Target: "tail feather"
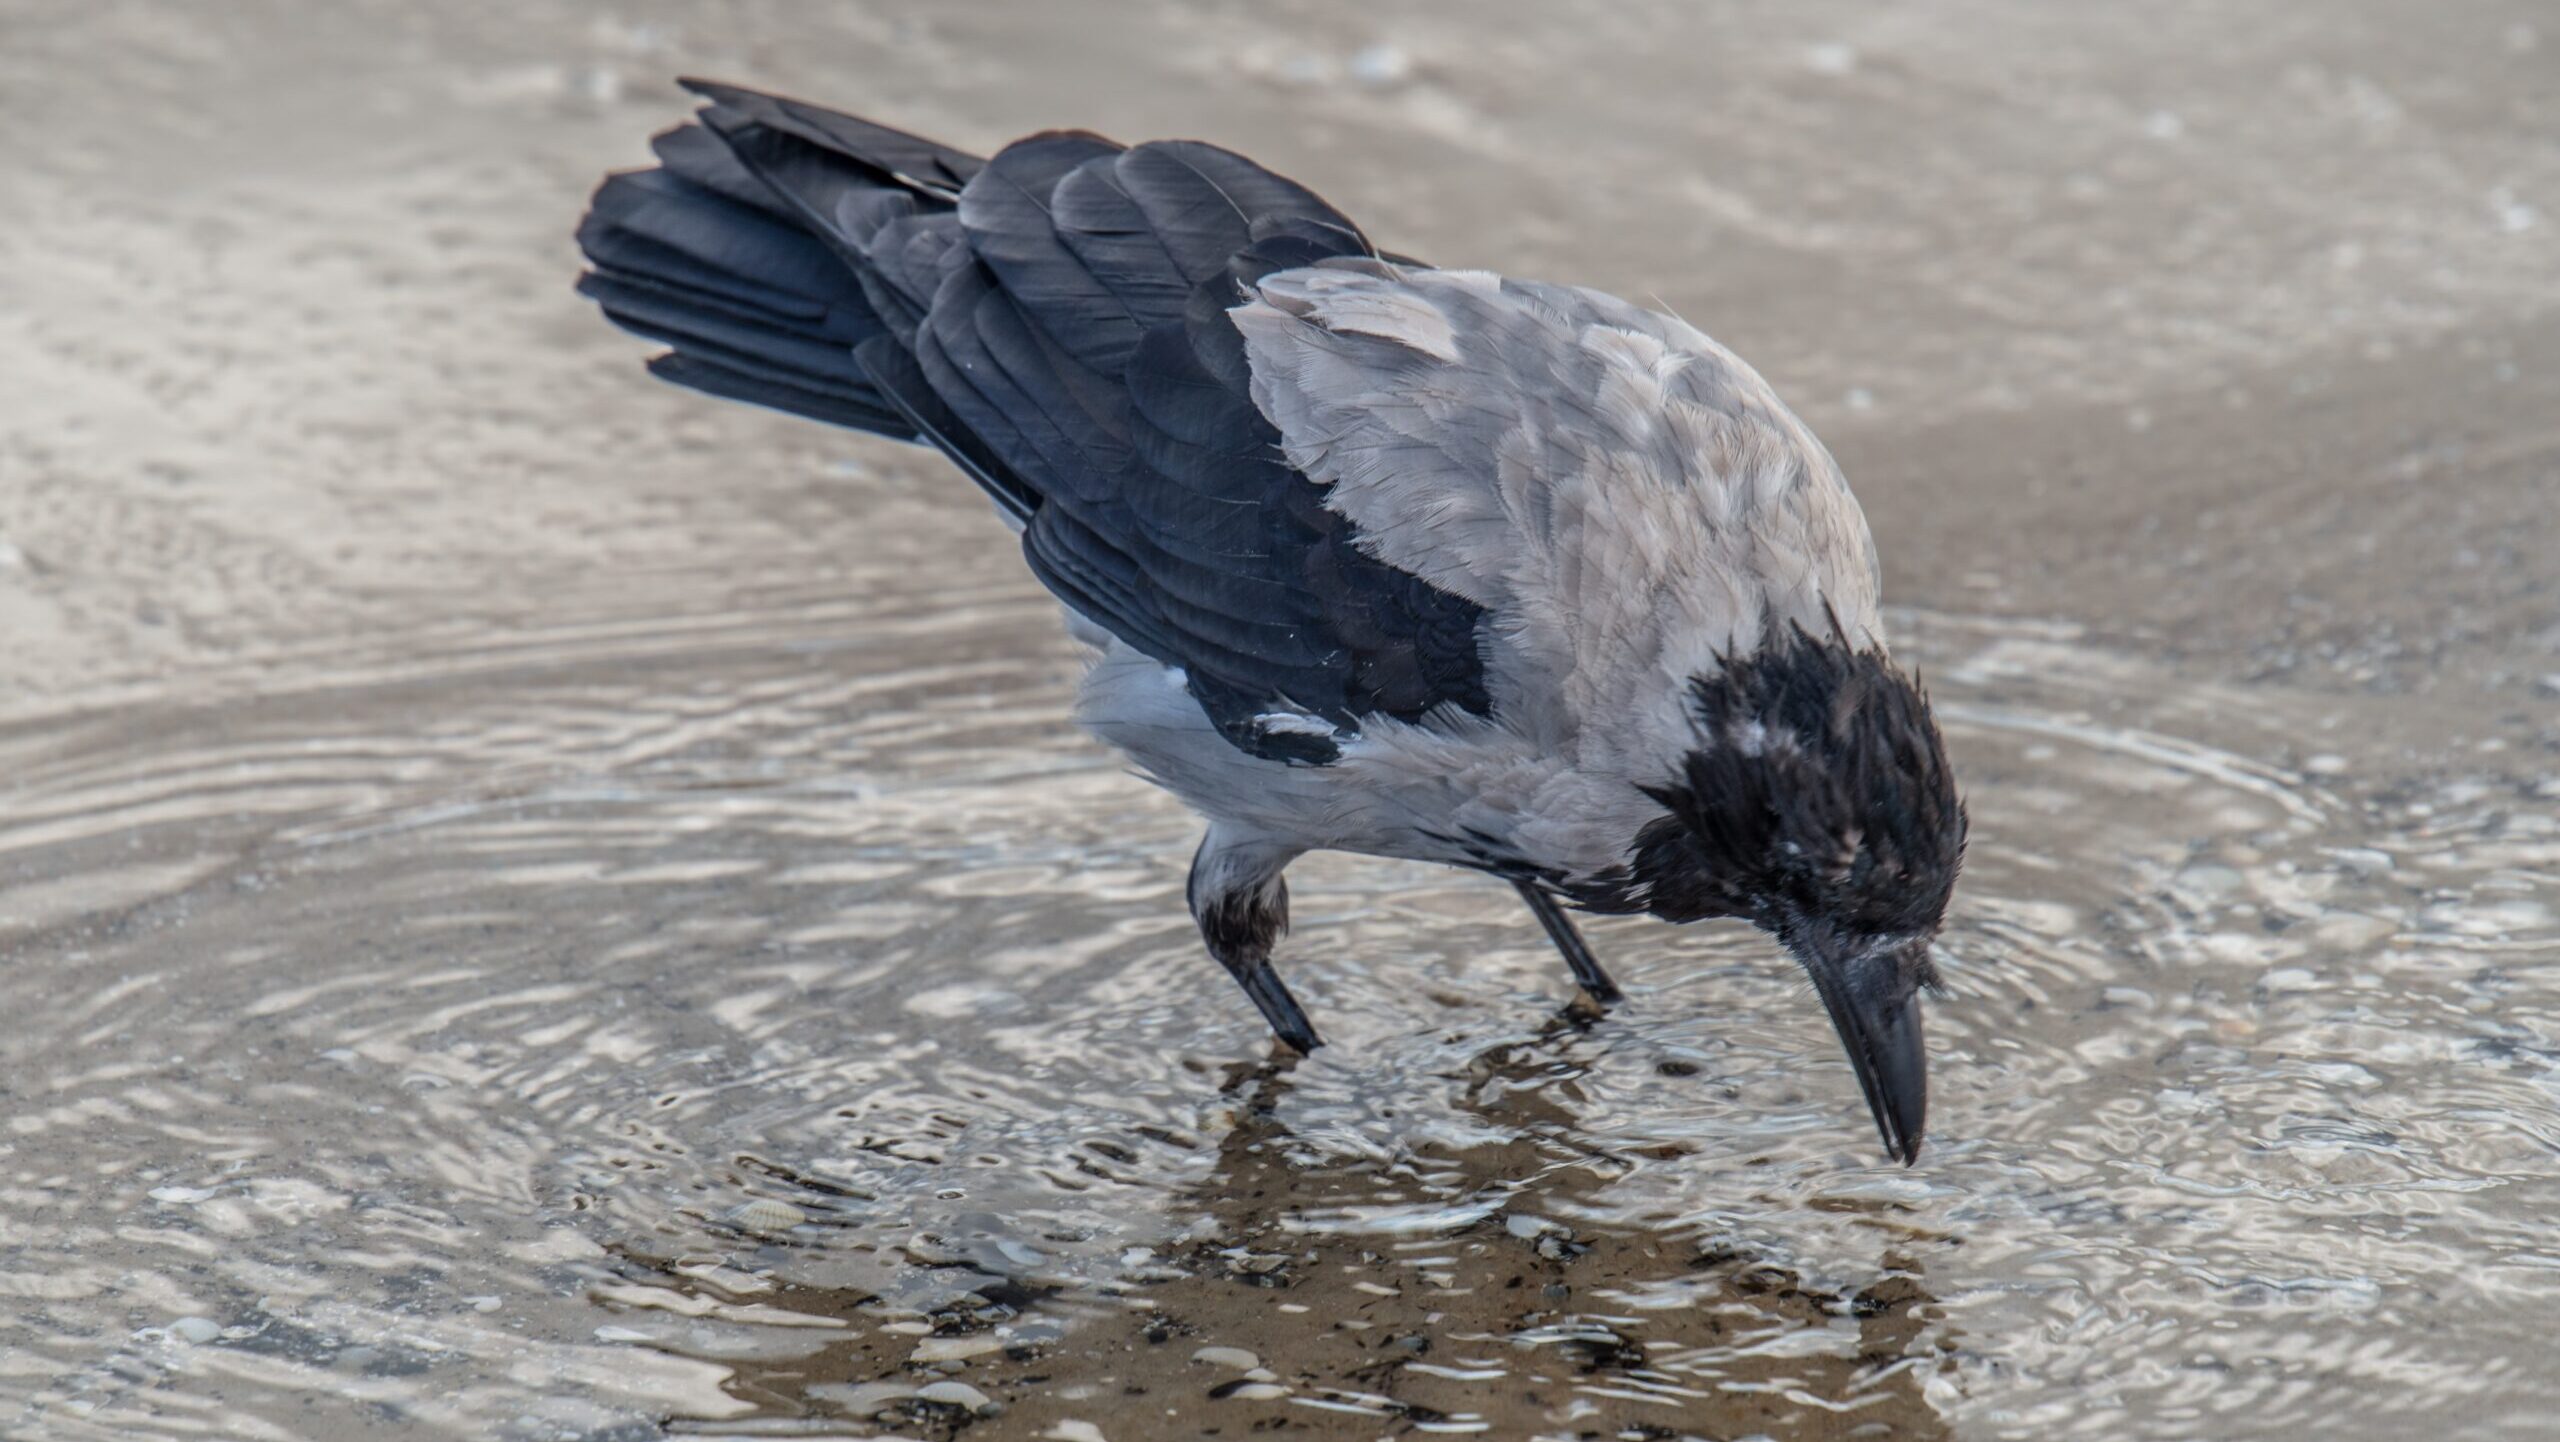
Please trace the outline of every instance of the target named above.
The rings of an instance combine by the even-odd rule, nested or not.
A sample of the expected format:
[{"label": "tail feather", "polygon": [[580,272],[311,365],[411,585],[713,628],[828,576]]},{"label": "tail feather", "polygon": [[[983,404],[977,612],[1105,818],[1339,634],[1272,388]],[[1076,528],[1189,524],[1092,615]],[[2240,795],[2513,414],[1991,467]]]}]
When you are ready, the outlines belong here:
[{"label": "tail feather", "polygon": [[960,189],[985,166],[985,161],[922,138],[801,102],[698,80],[679,82],[714,103],[699,114],[698,123],[793,224],[835,250],[889,328],[908,346],[943,276],[942,261],[961,249],[956,209]]},{"label": "tail feather", "polygon": [[648,362],[648,370],[660,379],[719,398],[749,403],[829,423],[906,440],[917,439],[917,433],[900,412],[867,402],[843,388],[813,389],[789,379],[776,378],[690,348],[666,352]]},{"label": "tail feather", "polygon": [[754,176],[719,137],[700,124],[678,124],[652,138],[651,147],[665,173],[787,222],[793,213],[768,186]]},{"label": "tail feather", "polygon": [[787,223],[696,187],[663,169],[613,176],[598,192],[577,237],[599,274],[660,289],[703,296],[811,337],[833,336],[851,343],[879,330],[879,322],[856,280],[833,254]]},{"label": "tail feather", "polygon": [[799,333],[786,317],[760,313],[680,289],[590,271],[577,286],[622,328],[674,348],[651,365],[654,374],[725,398],[766,405],[816,419],[910,439],[914,432],[879,396],[843,339],[828,340]]},{"label": "tail feather", "polygon": [[752,126],[799,141],[869,172],[876,183],[896,184],[933,192],[951,201],[985,163],[983,159],[918,136],[807,103],[688,76],[677,83],[712,103],[702,116],[707,125],[729,138]]},{"label": "tail feather", "polygon": [[912,434],[870,386],[850,348],[884,329],[854,279],[827,249],[771,217],[660,170],[615,176],[602,187],[578,237],[593,266],[577,284],[618,326],[669,346],[685,364],[660,368],[659,374],[695,388],[820,419],[904,436]]},{"label": "tail feather", "polygon": [[[919,425],[875,383],[853,353],[863,342],[892,333],[909,337],[939,277],[940,244],[917,244],[916,218],[936,212],[948,220],[957,191],[982,162],[938,143],[808,105],[703,81],[685,83],[711,103],[697,118],[654,139],[658,168],[612,175],[597,192],[577,237],[592,266],[578,285],[617,325],[673,348],[651,364],[660,377],[708,393],[912,441]],[[866,251],[886,236],[898,253],[875,266]]]},{"label": "tail feather", "polygon": [[701,392],[942,448],[963,466],[1018,526],[1028,522],[1039,496],[936,395],[911,352],[936,290],[972,258],[957,211],[959,193],[987,163],[945,145],[807,104],[705,81],[684,83],[709,103],[693,120],[653,140],[658,168],[610,176],[596,194],[577,237],[592,266],[578,285],[616,324],[673,348],[650,362],[654,375]]}]

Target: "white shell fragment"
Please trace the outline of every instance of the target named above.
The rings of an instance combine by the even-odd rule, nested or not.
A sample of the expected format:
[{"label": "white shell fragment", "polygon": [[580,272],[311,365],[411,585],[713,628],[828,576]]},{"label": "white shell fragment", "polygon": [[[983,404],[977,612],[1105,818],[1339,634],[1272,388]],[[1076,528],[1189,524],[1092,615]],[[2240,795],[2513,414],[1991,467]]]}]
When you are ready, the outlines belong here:
[{"label": "white shell fragment", "polygon": [[809,1214],[803,1209],[790,1203],[772,1199],[755,1199],[732,1208],[726,1214],[726,1221],[742,1230],[759,1235],[769,1236],[785,1234],[809,1221]]},{"label": "white shell fragment", "polygon": [[964,1407],[974,1412],[987,1412],[996,1409],[993,1400],[977,1388],[955,1381],[940,1381],[919,1388],[914,1395],[921,1401]]}]

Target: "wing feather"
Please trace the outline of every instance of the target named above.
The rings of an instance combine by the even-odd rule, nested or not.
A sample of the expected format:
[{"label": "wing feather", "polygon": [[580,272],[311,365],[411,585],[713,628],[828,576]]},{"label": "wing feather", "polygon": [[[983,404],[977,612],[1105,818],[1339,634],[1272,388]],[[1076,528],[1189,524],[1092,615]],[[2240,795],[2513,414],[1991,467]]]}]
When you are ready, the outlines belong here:
[{"label": "wing feather", "polygon": [[[1369,719],[1488,711],[1480,606],[1363,541],[1358,522],[1293,458],[1256,395],[1258,369],[1230,312],[1273,272],[1384,266],[1360,229],[1305,187],[1214,145],[1180,140],[1129,147],[1081,131],[1038,134],[985,159],[802,102],[704,82],[686,82],[709,102],[692,124],[659,139],[660,169],[607,182],[582,240],[597,264],[584,284],[618,321],[675,345],[661,372],[690,385],[936,444],[970,473],[1019,527],[1032,569],[1073,610],[1138,651],[1176,669],[1221,734],[1248,753],[1290,761],[1324,763]],[[1384,295],[1374,330],[1429,322],[1430,310]]]}]

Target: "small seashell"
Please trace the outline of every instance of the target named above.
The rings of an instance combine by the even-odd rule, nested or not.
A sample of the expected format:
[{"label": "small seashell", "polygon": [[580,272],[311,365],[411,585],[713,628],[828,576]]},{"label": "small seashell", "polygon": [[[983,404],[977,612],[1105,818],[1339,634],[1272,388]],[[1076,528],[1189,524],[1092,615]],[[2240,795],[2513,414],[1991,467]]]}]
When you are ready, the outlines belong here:
[{"label": "small seashell", "polygon": [[1006,1345],[1001,1339],[985,1335],[948,1337],[928,1337],[919,1342],[910,1360],[919,1363],[933,1363],[965,1360],[1001,1350]]},{"label": "small seashell", "polygon": [[809,1214],[801,1208],[790,1203],[772,1199],[755,1199],[732,1208],[725,1215],[728,1222],[741,1230],[760,1235],[770,1236],[786,1234],[809,1220]]},{"label": "small seashell", "polygon": [[209,1344],[220,1337],[222,1329],[220,1324],[209,1318],[197,1314],[178,1318],[169,1324],[168,1329],[171,1334],[185,1341],[196,1344]]}]

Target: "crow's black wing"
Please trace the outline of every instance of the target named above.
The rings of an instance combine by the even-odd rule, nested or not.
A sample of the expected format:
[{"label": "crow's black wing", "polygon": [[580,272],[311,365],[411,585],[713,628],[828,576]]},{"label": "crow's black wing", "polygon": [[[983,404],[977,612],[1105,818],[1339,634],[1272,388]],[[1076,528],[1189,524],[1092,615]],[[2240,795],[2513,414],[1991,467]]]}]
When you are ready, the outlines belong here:
[{"label": "crow's black wing", "polygon": [[938,396],[1042,496],[1024,541],[1033,568],[1069,604],[1142,652],[1183,669],[1190,689],[1232,743],[1277,760],[1330,761],[1338,743],[1273,715],[1309,712],[1350,733],[1372,714],[1414,720],[1440,706],[1488,710],[1476,633],[1480,608],[1364,554],[1348,521],[1323,505],[1323,490],[1286,463],[1277,431],[1253,404],[1243,342],[1226,313],[1265,272],[1371,250],[1356,227],[1309,191],[1224,150],[1184,141],[1109,150],[1091,137],[1037,137],[1001,152],[962,192],[959,215],[977,266],[957,272],[938,291],[915,351]]},{"label": "crow's black wing", "polygon": [[[1269,271],[1376,253],[1352,223],[1307,189],[1218,147],[1176,140],[1127,148],[1081,131],[1034,135],[986,161],[797,102],[696,84],[714,103],[701,119],[763,192],[685,152],[691,190],[730,206],[742,234],[779,219],[836,254],[855,284],[830,291],[792,271],[791,297],[821,296],[853,317],[823,337],[795,320],[769,355],[705,321],[653,330],[732,373],[771,388],[830,373],[798,345],[848,334],[854,383],[838,399],[896,417],[867,428],[916,435],[945,449],[1025,525],[1024,550],[1036,573],[1065,603],[1138,650],[1178,669],[1222,735],[1253,755],[1312,764],[1334,759],[1339,744],[1288,713],[1317,716],[1348,734],[1373,715],[1416,720],[1437,709],[1490,710],[1477,641],[1482,609],[1365,553],[1353,528],[1282,455],[1279,433],[1254,405],[1244,345],[1227,313]],[[717,312],[718,279],[676,271],[698,309]],[[647,331],[650,317],[624,296],[619,319]],[[789,392],[745,397],[818,413]]]}]

